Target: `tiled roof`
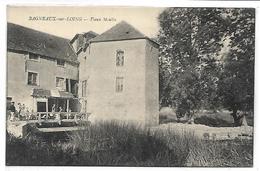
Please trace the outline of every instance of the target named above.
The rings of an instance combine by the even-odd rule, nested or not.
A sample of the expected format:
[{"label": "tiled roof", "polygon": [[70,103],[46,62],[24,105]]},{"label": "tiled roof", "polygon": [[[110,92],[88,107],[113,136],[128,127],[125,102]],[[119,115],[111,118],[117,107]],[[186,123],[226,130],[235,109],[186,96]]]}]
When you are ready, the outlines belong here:
[{"label": "tiled roof", "polygon": [[125,21],[121,21],[121,22],[117,24],[111,28],[100,35],[90,40],[92,42],[112,41],[117,40],[128,40],[132,39],[147,38],[146,36],[137,30],[132,26],[126,22]]},{"label": "tiled roof", "polygon": [[78,63],[76,54],[69,43],[69,40],[64,38],[45,33],[25,27],[16,24],[10,23],[8,23],[7,30],[7,48],[10,50],[15,50],[28,52],[56,59],[62,59],[66,61]]}]

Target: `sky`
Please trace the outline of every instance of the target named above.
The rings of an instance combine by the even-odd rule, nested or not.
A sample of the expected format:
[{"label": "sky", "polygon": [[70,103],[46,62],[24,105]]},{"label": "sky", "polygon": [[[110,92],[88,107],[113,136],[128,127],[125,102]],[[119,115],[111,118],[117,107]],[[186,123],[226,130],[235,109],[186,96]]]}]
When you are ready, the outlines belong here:
[{"label": "sky", "polygon": [[130,7],[100,7],[90,6],[86,7],[78,6],[43,6],[39,7],[33,6],[8,6],[7,11],[7,21],[13,23],[58,36],[66,38],[71,39],[78,33],[87,32],[91,30],[99,34],[100,34],[107,30],[119,22],[123,20],[134,26],[138,30],[144,34],[149,37],[155,37],[157,34],[159,29],[158,16],[163,10],[163,8],[158,8]]}]

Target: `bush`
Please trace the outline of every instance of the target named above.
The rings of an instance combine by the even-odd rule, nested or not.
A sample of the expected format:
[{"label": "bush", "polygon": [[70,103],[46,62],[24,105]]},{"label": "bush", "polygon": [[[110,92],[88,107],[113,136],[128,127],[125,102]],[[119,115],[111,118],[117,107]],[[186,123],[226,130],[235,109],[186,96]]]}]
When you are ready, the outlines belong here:
[{"label": "bush", "polygon": [[209,115],[210,116],[203,115],[199,117],[196,117],[194,120],[195,125],[196,124],[201,124],[206,125],[212,127],[232,127],[235,126],[231,123],[223,119],[217,117],[213,117]]},{"label": "bush", "polygon": [[177,122],[178,120],[176,114],[172,108],[168,107],[164,107],[160,109],[159,116],[159,120],[160,124],[164,123],[173,122]]}]

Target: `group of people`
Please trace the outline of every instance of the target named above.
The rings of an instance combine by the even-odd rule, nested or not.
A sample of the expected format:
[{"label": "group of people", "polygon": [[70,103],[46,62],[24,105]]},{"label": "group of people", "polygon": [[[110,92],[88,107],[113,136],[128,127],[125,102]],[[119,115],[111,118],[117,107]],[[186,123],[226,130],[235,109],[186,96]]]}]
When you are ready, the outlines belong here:
[{"label": "group of people", "polygon": [[30,113],[31,113],[34,111],[30,112],[28,107],[25,106],[25,104],[18,103],[18,107],[15,106],[15,102],[11,102],[10,106],[7,109],[8,116],[8,120],[12,121],[19,120],[25,120],[23,119],[27,120],[31,118]]},{"label": "group of people", "polygon": [[[32,110],[30,111],[28,107],[25,106],[25,104],[18,103],[16,107],[15,102],[11,102],[11,103],[7,108],[7,114],[8,118],[6,118],[10,121],[25,120],[29,120],[36,116],[33,116],[34,111]],[[41,119],[46,119],[51,118],[60,119],[60,115],[59,113],[63,112],[63,108],[60,106],[57,111],[56,106],[57,105],[53,104],[51,110],[51,112],[48,116],[47,114],[41,115]],[[70,110],[66,112],[71,112],[71,109],[68,109]]]},{"label": "group of people", "polygon": [[60,114],[58,113],[63,112],[63,110],[61,106],[58,108],[58,111],[56,111],[56,106],[54,103],[52,106],[51,112],[48,117],[47,114],[42,115],[41,118],[44,119],[53,118],[60,119]]}]

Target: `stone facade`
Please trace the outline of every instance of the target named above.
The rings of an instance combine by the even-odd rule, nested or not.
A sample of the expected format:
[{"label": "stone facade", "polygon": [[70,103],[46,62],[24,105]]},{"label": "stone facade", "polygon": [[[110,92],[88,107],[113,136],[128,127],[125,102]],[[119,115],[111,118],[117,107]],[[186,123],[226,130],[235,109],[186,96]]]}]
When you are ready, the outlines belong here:
[{"label": "stone facade", "polygon": [[[101,120],[120,120],[149,125],[157,125],[159,122],[159,89],[158,54],[158,48],[157,44],[148,39],[145,38],[141,39],[125,40],[115,41],[91,42],[87,48],[79,54],[78,58],[80,63],[79,70],[79,96],[85,106],[84,107],[88,112],[92,113],[90,118],[92,121]],[[116,57],[117,51],[124,51],[124,62],[123,66],[116,66]],[[117,77],[122,78],[123,89],[121,92],[117,92]]]},{"label": "stone facade", "polygon": [[[37,112],[37,101],[47,102],[47,99],[39,97],[35,99],[32,95],[33,89],[58,90],[56,86],[56,77],[60,77],[74,80],[78,80],[78,65],[67,63],[66,62],[64,67],[57,66],[57,61],[54,59],[43,57],[38,59],[40,61],[28,60],[29,56],[27,52],[10,51],[10,49],[7,53],[7,97],[11,97],[16,104],[19,103],[25,104],[25,106],[29,108],[29,111],[33,110],[33,111]],[[28,72],[38,73],[38,77],[37,79],[38,85],[28,85]]]}]

